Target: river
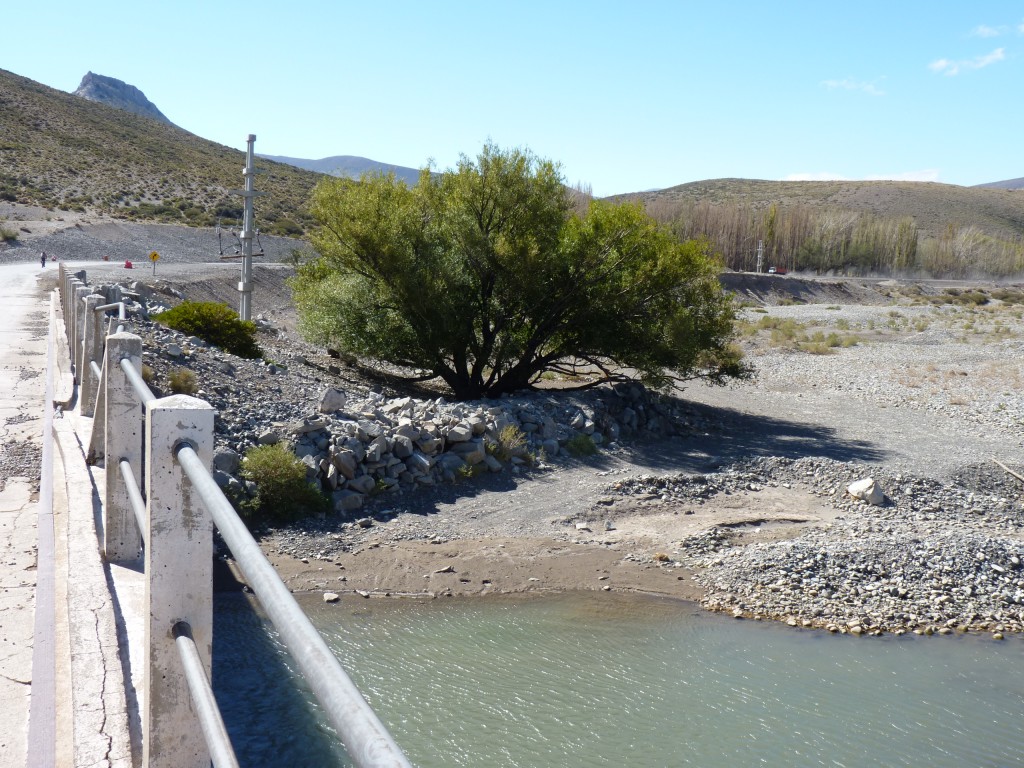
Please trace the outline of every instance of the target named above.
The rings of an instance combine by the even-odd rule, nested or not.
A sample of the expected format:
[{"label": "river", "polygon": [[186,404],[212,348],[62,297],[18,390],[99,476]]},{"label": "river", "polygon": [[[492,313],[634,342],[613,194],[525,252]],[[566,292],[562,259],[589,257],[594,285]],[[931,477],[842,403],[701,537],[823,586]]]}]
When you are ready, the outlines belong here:
[{"label": "river", "polygon": [[[313,595],[302,604],[412,762],[419,766],[865,766],[1024,766],[1024,639],[959,636],[856,638],[712,615],[684,602],[598,593],[423,601],[350,598],[329,606]],[[219,595],[215,617],[214,684],[242,765],[270,766],[343,766],[349,764],[306,689],[294,681],[293,665],[262,618],[243,597]]]}]

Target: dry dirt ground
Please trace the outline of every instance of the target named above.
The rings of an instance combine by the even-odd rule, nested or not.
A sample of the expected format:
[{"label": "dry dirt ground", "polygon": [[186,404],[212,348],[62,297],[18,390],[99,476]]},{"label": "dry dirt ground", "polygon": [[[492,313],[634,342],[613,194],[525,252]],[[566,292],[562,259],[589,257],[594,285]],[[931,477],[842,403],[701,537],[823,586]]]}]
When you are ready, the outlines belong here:
[{"label": "dry dirt ground", "polygon": [[[658,555],[671,550],[673,543],[718,525],[737,531],[736,544],[795,536],[804,526],[827,524],[836,511],[802,489],[768,488],[760,492],[727,497],[714,505],[651,505],[642,501],[616,506],[611,531],[599,519],[582,529],[565,525],[566,511],[589,506],[584,517],[601,517],[593,508],[600,489],[584,479],[590,469],[555,469],[543,488],[524,488],[522,505],[509,510],[488,495],[464,498],[438,509],[437,515],[449,518],[452,523],[469,522],[464,533],[454,539],[393,540],[386,531],[368,537],[351,551],[301,559],[275,552],[272,538],[265,549],[293,591],[363,592],[367,596],[429,597],[555,590],[608,590],[642,592],[698,601],[703,593],[686,568],[661,565]],[[536,517],[540,505],[546,504],[549,535],[490,536],[476,524],[502,514]],[[540,481],[528,480],[523,485],[535,485]]]}]

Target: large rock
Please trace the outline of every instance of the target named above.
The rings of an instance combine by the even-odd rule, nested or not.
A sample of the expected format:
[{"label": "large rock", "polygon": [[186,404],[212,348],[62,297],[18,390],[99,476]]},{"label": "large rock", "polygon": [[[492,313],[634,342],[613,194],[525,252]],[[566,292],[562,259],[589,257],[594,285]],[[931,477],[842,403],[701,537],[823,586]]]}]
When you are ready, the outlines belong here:
[{"label": "large rock", "polygon": [[460,423],[449,428],[445,436],[448,444],[455,444],[469,441],[473,436],[473,429],[467,424]]},{"label": "large rock", "polygon": [[485,448],[482,441],[476,440],[471,441],[456,443],[452,448],[451,452],[461,457],[467,464],[474,465],[483,461],[486,454]]},{"label": "large rock", "polygon": [[239,454],[235,451],[230,449],[225,448],[217,451],[213,458],[213,468],[229,474],[235,474],[239,468],[240,462]]},{"label": "large rock", "polygon": [[432,460],[419,451],[414,451],[412,455],[405,460],[406,466],[411,470],[415,470],[423,474],[429,473],[432,466]]},{"label": "large rock", "polygon": [[366,494],[372,492],[376,486],[376,481],[371,475],[362,475],[360,476],[348,481],[348,488],[355,491]]},{"label": "large rock", "polygon": [[404,459],[409,457],[413,454],[414,448],[413,441],[408,437],[400,434],[395,436],[392,450],[395,456],[400,459]]},{"label": "large rock", "polygon": [[327,422],[319,418],[308,418],[292,423],[288,428],[291,434],[298,436],[310,433],[327,427]]},{"label": "large rock", "polygon": [[319,408],[320,413],[333,413],[342,409],[345,405],[347,401],[347,395],[341,390],[333,387],[327,389],[322,396]]},{"label": "large rock", "polygon": [[281,439],[279,433],[274,430],[268,430],[258,435],[257,442],[260,445],[273,445],[279,443]]},{"label": "large rock", "polygon": [[338,491],[334,494],[335,502],[335,511],[340,512],[356,510],[362,507],[364,498],[364,494],[351,490],[344,490]]},{"label": "large rock", "polygon": [[444,453],[436,461],[437,466],[439,466],[445,471],[455,471],[466,465],[466,463],[462,457],[453,453]]},{"label": "large rock", "polygon": [[354,453],[348,450],[341,450],[333,456],[333,462],[339,473],[347,479],[350,480],[356,476],[357,463],[357,459]]},{"label": "large rock", "polygon": [[243,487],[240,481],[235,477],[227,473],[220,470],[213,470],[212,475],[213,479],[221,489],[227,492],[238,493],[242,491]]},{"label": "large rock", "polygon": [[885,496],[880,486],[876,483],[874,479],[869,477],[855,482],[851,484],[847,487],[847,492],[852,496],[875,506],[881,506],[884,504]]},{"label": "large rock", "polygon": [[388,449],[387,439],[382,433],[371,440],[366,449],[366,461],[370,463],[380,461]]}]

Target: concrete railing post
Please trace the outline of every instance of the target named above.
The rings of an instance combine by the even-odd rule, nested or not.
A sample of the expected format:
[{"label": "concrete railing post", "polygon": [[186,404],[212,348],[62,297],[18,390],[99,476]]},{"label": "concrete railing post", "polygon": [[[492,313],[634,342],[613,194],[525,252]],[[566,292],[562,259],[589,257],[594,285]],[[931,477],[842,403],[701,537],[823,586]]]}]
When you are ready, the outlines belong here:
[{"label": "concrete railing post", "polygon": [[66,270],[63,262],[58,262],[57,279],[57,283],[58,293],[60,300],[62,314],[63,314],[64,304],[64,298],[66,294],[66,286],[65,282],[66,276]]},{"label": "concrete railing post", "polygon": [[[75,364],[75,327],[76,323],[75,306],[75,299],[74,299],[79,282],[74,275],[69,275],[67,279],[67,290],[65,294],[65,317],[66,335],[69,347],[69,351],[70,361],[73,369]],[[73,374],[77,377],[77,372],[73,370]],[[77,378],[75,380],[77,384]]]},{"label": "concrete railing post", "polygon": [[65,268],[63,263],[59,264],[59,282],[58,282],[61,304],[61,313],[64,321],[65,329],[65,333],[67,330],[67,299],[69,291],[69,284],[70,276]]},{"label": "concrete railing post", "polygon": [[81,281],[77,281],[73,286],[72,309],[74,318],[72,360],[75,366],[75,380],[80,386],[83,379],[83,365],[85,320],[86,312],[85,297],[91,293],[91,289]]},{"label": "concrete railing post", "polygon": [[104,373],[105,405],[102,456],[98,455],[93,459],[105,458],[104,541],[104,555],[109,562],[131,561],[138,559],[142,538],[119,467],[120,459],[127,459],[138,482],[142,487],[142,452],[143,424],[141,402],[120,365],[120,359],[128,358],[137,370],[141,370],[142,339],[135,335],[124,333],[107,337],[106,369]]},{"label": "concrete railing post", "polygon": [[204,401],[184,395],[175,395],[148,402],[146,424],[148,536],[145,549],[146,599],[147,604],[145,679],[146,691],[143,715],[143,765],[147,768],[208,768],[210,756],[182,668],[172,629],[179,620],[189,624],[204,667],[210,673],[212,641],[212,518],[174,455],[176,445],[188,441],[206,467],[212,464],[214,409]]},{"label": "concrete railing post", "polygon": [[73,317],[71,311],[70,297],[73,292],[73,276],[67,274],[65,277],[64,289],[62,293],[62,309],[64,320],[66,338],[70,341],[73,337],[71,331],[73,323]]},{"label": "concrete railing post", "polygon": [[96,395],[99,383],[92,369],[91,362],[101,363],[103,344],[104,317],[100,315],[94,310],[104,302],[104,297],[98,294],[88,294],[84,300],[83,357],[80,392],[81,414],[88,417],[94,414]]}]

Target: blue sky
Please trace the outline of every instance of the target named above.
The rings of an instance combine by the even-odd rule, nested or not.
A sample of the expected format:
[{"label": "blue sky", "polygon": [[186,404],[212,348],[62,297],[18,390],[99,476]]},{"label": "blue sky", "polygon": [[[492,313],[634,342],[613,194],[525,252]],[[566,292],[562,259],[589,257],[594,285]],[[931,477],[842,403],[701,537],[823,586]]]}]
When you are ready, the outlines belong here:
[{"label": "blue sky", "polygon": [[473,156],[489,138],[502,147],[525,147],[560,163],[568,181],[590,183],[598,196],[663,187],[708,178],[897,178],[969,185],[1024,176],[1024,2],[789,2],[474,2],[400,2],[179,0],[175,2],[56,2],[5,7],[0,67],[58,89],[72,92],[88,70],[138,86],[174,123],[203,137],[243,150],[247,133],[257,134],[257,153],[312,158],[348,154],[419,168],[432,158],[440,170],[454,165],[461,152]]}]

